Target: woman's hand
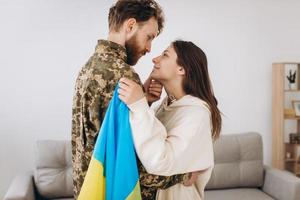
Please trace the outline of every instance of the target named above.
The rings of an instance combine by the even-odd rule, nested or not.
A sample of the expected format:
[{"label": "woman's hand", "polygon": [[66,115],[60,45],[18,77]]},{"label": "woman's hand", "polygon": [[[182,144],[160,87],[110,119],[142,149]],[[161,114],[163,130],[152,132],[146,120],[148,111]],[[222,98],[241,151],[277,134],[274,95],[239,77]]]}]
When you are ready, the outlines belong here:
[{"label": "woman's hand", "polygon": [[161,96],[162,90],[162,84],[151,78],[151,75],[145,82],[144,84],[144,88],[146,93],[146,97],[149,104],[150,105],[154,102],[159,100]]},{"label": "woman's hand", "polygon": [[136,102],[141,99],[145,96],[143,92],[143,90],[141,86],[135,82],[126,78],[121,78],[119,84],[119,91],[118,89],[119,98],[127,105],[129,105]]}]

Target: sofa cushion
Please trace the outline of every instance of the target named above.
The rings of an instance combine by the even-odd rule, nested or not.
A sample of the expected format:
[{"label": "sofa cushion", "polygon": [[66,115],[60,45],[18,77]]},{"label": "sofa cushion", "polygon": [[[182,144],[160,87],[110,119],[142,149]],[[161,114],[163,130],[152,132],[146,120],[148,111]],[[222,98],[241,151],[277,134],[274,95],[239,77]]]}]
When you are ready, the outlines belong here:
[{"label": "sofa cushion", "polygon": [[36,186],[38,191],[43,197],[48,198],[54,198],[71,197],[73,196],[72,183],[72,174],[71,151],[71,145],[70,141],[45,140],[37,142],[36,155],[36,165],[34,178]]},{"label": "sofa cushion", "polygon": [[247,187],[261,187],[263,183],[263,162],[262,145],[262,141],[261,136],[257,133],[242,133],[244,134],[223,135],[214,143],[214,147],[215,165],[210,179],[205,189],[222,189],[226,188]]},{"label": "sofa cushion", "polygon": [[257,189],[243,188],[245,189],[229,189],[217,190],[213,190],[205,191],[205,197],[204,195],[205,200],[218,200],[216,199],[225,200],[270,200],[274,200],[274,199],[263,192],[261,190]]}]

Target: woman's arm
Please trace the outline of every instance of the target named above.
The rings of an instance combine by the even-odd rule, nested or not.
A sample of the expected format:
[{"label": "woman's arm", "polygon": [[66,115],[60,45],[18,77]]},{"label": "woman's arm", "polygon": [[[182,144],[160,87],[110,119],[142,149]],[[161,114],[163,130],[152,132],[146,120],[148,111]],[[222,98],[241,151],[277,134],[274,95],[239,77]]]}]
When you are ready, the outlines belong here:
[{"label": "woman's arm", "polygon": [[[136,150],[139,157],[148,172],[152,174],[167,176],[180,173],[191,172],[186,169],[191,169],[192,171],[199,170],[199,168],[193,169],[188,165],[193,165],[193,161],[201,159],[201,147],[194,147],[196,146],[195,142],[200,141],[201,139],[205,140],[207,138],[201,136],[201,130],[203,126],[209,126],[204,118],[205,116],[198,115],[198,116],[193,115],[194,109],[196,108],[187,108],[187,114],[180,119],[175,126],[170,129],[168,134],[165,126],[156,118],[152,109],[150,109],[145,98],[144,98],[133,104],[129,105],[130,111],[130,122]],[[211,165],[206,166],[206,163],[203,163],[203,170]],[[202,146],[204,152],[206,146]]]},{"label": "woman's arm", "polygon": [[181,120],[177,120],[172,126],[168,133],[165,127],[155,116],[154,112],[149,107],[146,99],[140,91],[139,86],[126,80],[126,85],[119,84],[122,91],[119,92],[120,99],[126,103],[130,110],[130,122],[135,146],[137,154],[148,173],[166,176],[205,169],[209,167],[213,164],[212,145],[211,138],[209,113],[203,107],[187,106],[184,111],[177,116]]}]

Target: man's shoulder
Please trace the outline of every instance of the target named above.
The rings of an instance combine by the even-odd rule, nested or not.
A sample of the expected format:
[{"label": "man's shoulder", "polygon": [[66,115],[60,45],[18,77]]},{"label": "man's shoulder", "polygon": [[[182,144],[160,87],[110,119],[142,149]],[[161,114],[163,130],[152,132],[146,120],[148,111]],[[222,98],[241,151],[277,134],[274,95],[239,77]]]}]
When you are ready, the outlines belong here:
[{"label": "man's shoulder", "polygon": [[102,55],[100,55],[94,54],[85,65],[82,69],[81,72],[81,76],[86,76],[87,80],[100,80],[104,81],[105,80],[111,82],[111,81],[115,81],[117,82],[120,78],[125,77],[135,81],[138,83],[141,83],[139,75],[136,72],[133,68],[133,67],[129,65],[121,59],[115,58],[106,57]]},{"label": "man's shoulder", "polygon": [[99,69],[99,71],[108,75],[107,77],[113,78],[108,74],[113,75],[115,79],[119,79],[123,77],[125,77],[135,81],[139,83],[141,82],[140,79],[139,75],[136,72],[133,67],[128,64],[123,60],[119,58],[115,58],[111,57],[110,56],[106,57],[102,55],[99,55],[101,59],[100,58],[99,66],[94,68],[96,73]]}]

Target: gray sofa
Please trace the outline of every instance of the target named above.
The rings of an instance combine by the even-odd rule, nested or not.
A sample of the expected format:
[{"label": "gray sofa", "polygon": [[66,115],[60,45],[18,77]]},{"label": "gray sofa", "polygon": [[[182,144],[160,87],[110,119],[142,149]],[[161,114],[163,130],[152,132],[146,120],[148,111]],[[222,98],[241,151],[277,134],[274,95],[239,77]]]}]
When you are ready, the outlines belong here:
[{"label": "gray sofa", "polygon": [[[269,200],[273,199],[284,200],[300,200],[300,179],[288,172],[278,170],[263,166],[262,157],[262,140],[260,135],[256,133],[240,133],[242,134],[224,135],[214,143],[215,161],[215,165],[212,176],[206,187],[205,196],[205,200]],[[36,167],[33,173],[26,173],[15,178],[5,196],[3,200],[22,200],[45,199],[72,199],[72,179],[71,156],[71,149],[69,141],[55,141],[46,140],[37,142],[36,155]]]},{"label": "gray sofa", "polygon": [[263,165],[263,160],[262,137],[257,133],[242,133],[244,134],[224,135],[214,143],[215,166],[211,177],[206,187],[205,200],[213,200],[217,199],[224,200],[257,200],[269,200],[273,199],[282,200],[300,200],[300,179],[289,172],[279,170],[269,167]]}]

